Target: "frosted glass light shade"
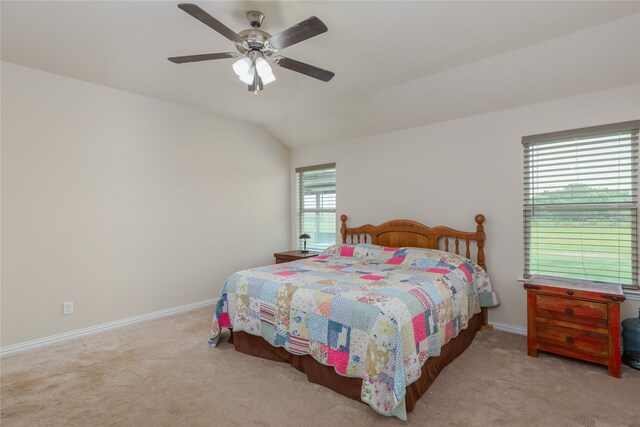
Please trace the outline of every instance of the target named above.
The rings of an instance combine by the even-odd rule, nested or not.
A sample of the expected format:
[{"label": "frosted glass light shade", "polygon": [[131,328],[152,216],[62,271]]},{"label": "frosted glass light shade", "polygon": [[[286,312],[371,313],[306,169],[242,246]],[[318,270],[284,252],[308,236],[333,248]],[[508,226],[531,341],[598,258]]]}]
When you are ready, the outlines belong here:
[{"label": "frosted glass light shade", "polygon": [[267,61],[263,58],[259,56],[256,60],[255,65],[257,71],[259,75],[263,80],[268,76],[273,74],[272,71],[271,67]]},{"label": "frosted glass light shade", "polygon": [[239,75],[239,79],[244,83],[249,85],[253,83],[255,74],[255,69],[254,67],[250,67],[247,72],[242,75]]},{"label": "frosted glass light shade", "polygon": [[233,63],[232,67],[235,73],[240,77],[244,76],[245,75],[249,72],[253,65],[251,59],[245,56],[241,58]]},{"label": "frosted glass light shade", "polygon": [[264,85],[266,85],[276,80],[276,79],[273,73],[270,74],[266,76],[261,76],[261,78],[263,82]]}]

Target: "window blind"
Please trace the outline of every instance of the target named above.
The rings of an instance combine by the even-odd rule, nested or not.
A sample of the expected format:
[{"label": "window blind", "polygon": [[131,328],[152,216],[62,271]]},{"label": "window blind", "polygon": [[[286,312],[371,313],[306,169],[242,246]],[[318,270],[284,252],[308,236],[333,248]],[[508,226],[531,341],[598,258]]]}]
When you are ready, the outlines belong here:
[{"label": "window blind", "polygon": [[[306,233],[312,237],[307,241],[307,249],[311,251],[321,251],[335,243],[336,237],[336,169],[334,163],[296,169],[297,181],[297,199],[298,235]],[[304,243],[300,240],[297,248],[302,249]]]},{"label": "window blind", "polygon": [[525,277],[536,274],[618,283],[627,288],[638,289],[638,239],[637,220],[638,194],[638,131],[640,121],[617,124],[523,138],[524,156],[524,211]]}]

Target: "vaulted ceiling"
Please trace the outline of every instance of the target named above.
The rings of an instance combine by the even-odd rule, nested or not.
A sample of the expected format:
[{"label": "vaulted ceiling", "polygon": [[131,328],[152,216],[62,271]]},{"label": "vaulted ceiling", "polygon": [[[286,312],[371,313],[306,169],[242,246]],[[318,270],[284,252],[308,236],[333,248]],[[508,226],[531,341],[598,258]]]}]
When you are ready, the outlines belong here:
[{"label": "vaulted ceiling", "polygon": [[250,27],[244,13],[257,9],[266,15],[262,28],[273,35],[312,15],[322,18],[330,31],[284,50],[283,55],[336,72],[334,80],[324,83],[275,66],[276,81],[257,97],[252,96],[231,70],[232,59],[177,65],[165,60],[169,56],[234,51],[231,42],[177,8],[177,2],[159,1],[121,2],[58,2],[2,1],[1,6],[1,60],[177,103],[260,125],[290,147],[337,141],[610,88],[640,83],[640,2],[591,1],[581,2],[525,2],[277,1],[195,2],[236,32]]}]

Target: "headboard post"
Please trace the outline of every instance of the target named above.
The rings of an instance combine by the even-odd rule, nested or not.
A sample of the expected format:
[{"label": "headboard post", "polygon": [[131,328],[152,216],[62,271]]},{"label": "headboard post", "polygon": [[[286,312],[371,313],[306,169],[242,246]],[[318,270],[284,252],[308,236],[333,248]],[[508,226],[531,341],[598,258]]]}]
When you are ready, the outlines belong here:
[{"label": "headboard post", "polygon": [[342,223],[340,231],[342,236],[342,243],[345,244],[346,244],[347,236],[347,231],[346,233],[347,228],[346,226],[347,216],[343,214],[343,215],[340,216],[341,223]]},{"label": "headboard post", "polygon": [[475,221],[477,225],[476,229],[478,234],[477,247],[478,252],[477,253],[477,262],[479,266],[486,270],[484,248],[484,243],[485,237],[484,228],[483,224],[485,220],[485,216],[481,214],[477,214],[475,217]]}]

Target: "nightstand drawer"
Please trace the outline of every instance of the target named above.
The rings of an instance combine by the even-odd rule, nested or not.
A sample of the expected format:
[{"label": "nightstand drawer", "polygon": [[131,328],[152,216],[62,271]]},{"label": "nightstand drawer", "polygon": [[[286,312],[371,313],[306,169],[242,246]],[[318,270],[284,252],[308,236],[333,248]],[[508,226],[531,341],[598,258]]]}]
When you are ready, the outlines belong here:
[{"label": "nightstand drawer", "polygon": [[280,255],[276,257],[276,263],[284,263],[294,261],[301,259],[302,258],[292,256],[288,256]]},{"label": "nightstand drawer", "polygon": [[310,258],[320,255],[316,252],[303,252],[298,250],[294,250],[290,251],[280,252],[274,253],[276,264],[290,262]]},{"label": "nightstand drawer", "polygon": [[608,335],[600,333],[565,327],[542,321],[537,321],[537,333],[538,341],[541,347],[549,346],[564,350],[569,353],[587,355],[605,362],[608,357]]},{"label": "nightstand drawer", "polygon": [[536,297],[537,301],[536,316],[546,318],[603,328],[607,328],[608,324],[607,311],[607,303],[601,303],[547,295],[538,294]]}]

